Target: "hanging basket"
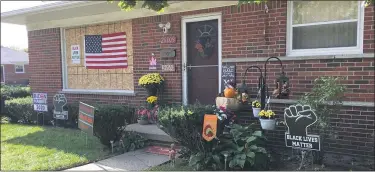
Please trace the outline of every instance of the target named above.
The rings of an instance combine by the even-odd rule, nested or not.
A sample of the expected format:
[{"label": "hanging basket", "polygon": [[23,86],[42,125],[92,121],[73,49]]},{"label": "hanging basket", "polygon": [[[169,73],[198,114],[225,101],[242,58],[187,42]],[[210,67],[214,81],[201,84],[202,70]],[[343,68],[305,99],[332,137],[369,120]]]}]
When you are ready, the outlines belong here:
[{"label": "hanging basket", "polygon": [[261,108],[255,108],[253,107],[252,109],[253,115],[255,118],[259,118],[259,113],[261,110]]},{"label": "hanging basket", "polygon": [[267,130],[274,130],[276,125],[276,120],[274,119],[260,119],[259,118],[262,129]]}]

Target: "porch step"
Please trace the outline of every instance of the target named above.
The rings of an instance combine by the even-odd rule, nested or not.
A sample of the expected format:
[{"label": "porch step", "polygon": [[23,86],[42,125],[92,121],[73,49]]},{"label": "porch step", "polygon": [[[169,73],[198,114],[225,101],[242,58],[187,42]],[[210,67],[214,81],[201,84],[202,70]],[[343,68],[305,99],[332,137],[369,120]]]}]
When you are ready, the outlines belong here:
[{"label": "porch step", "polygon": [[138,133],[144,137],[152,142],[154,141],[158,141],[162,143],[169,143],[169,148],[170,144],[175,142],[173,138],[157,127],[158,126],[154,124],[146,125],[141,125],[137,123],[135,124],[133,124],[127,125],[125,130],[128,131],[134,131]]}]

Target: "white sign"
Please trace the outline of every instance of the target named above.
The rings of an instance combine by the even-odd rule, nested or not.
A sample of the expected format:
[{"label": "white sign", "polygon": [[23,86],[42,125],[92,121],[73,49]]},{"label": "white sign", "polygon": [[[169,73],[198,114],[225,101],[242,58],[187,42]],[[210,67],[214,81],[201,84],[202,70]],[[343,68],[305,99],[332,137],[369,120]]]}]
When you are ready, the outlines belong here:
[{"label": "white sign", "polygon": [[46,112],[48,111],[47,100],[47,93],[33,93],[33,100],[34,106],[34,110],[40,112]]},{"label": "white sign", "polygon": [[34,104],[34,110],[40,112],[47,112],[48,110],[48,108],[46,104]]},{"label": "white sign", "polygon": [[71,48],[71,55],[72,63],[75,64],[80,64],[80,50],[79,45],[72,45]]}]

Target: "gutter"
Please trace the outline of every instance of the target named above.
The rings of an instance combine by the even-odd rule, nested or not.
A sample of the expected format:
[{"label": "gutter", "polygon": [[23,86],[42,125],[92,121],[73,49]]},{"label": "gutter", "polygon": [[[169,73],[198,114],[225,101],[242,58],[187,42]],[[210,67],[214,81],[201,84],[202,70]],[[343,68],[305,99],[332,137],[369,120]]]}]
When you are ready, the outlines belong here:
[{"label": "gutter", "polygon": [[12,17],[20,15],[36,14],[41,13],[49,12],[51,11],[67,9],[77,7],[85,6],[89,5],[102,3],[106,3],[106,1],[63,1],[61,2],[52,3],[38,6],[37,6],[26,8],[1,13],[1,18],[2,20],[6,20],[8,17]]}]

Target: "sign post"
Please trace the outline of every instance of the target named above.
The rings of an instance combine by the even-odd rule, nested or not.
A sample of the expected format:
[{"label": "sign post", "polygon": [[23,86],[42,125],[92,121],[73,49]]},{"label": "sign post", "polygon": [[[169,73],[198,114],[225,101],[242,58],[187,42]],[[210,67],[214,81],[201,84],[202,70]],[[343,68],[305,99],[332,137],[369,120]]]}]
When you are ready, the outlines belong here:
[{"label": "sign post", "polygon": [[33,93],[33,103],[34,111],[36,111],[38,112],[37,117],[37,122],[39,125],[39,114],[42,114],[43,116],[43,126],[44,124],[44,112],[48,112],[47,97],[47,93]]},{"label": "sign post", "polygon": [[94,135],[93,126],[94,128],[94,119],[95,107],[89,105],[82,102],[80,102],[79,107],[79,113],[78,124],[78,128],[82,131],[86,133],[86,147],[87,145],[87,134]]}]

